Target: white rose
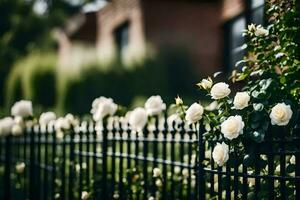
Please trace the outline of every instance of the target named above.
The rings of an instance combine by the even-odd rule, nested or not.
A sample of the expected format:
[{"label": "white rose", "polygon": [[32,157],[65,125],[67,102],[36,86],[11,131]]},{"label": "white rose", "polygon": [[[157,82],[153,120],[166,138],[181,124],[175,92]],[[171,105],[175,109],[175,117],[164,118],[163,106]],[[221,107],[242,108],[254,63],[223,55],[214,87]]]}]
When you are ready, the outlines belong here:
[{"label": "white rose", "polygon": [[19,116],[15,116],[17,117],[14,117],[14,120],[15,124],[20,125],[22,127],[26,126],[25,125],[25,123],[23,118]]},{"label": "white rose", "polygon": [[161,175],[161,170],[158,168],[154,168],[153,171],[153,177],[160,177]]},{"label": "white rose", "polygon": [[158,179],[155,181],[155,185],[158,187],[162,187],[162,183],[163,184],[161,180],[162,179]]},{"label": "white rose", "polygon": [[56,114],[53,112],[46,112],[44,113],[43,113],[40,115],[39,122],[40,125],[47,125],[51,122],[55,121],[56,117]]},{"label": "white rose", "polygon": [[148,99],[145,103],[145,108],[149,116],[157,115],[161,113],[162,111],[166,109],[166,105],[163,101],[161,97],[162,96],[156,95],[158,96],[152,96],[149,98]]},{"label": "white rose", "polygon": [[180,174],[181,172],[181,168],[179,166],[175,166],[174,169],[174,173],[176,174]]},{"label": "white rose", "polygon": [[12,135],[14,136],[18,136],[22,135],[23,131],[23,130],[22,126],[21,126],[17,124],[15,124],[14,126],[13,124],[12,131]]},{"label": "white rose", "polygon": [[257,36],[268,36],[269,35],[269,31],[261,26],[262,25],[258,25],[255,30],[254,34]]},{"label": "white rose", "polygon": [[223,141],[222,144],[218,143],[217,144],[214,148],[213,151],[212,156],[214,160],[219,166],[223,166],[224,164],[225,163],[226,163],[229,158],[229,149],[228,145],[226,145]]},{"label": "white rose", "polygon": [[12,106],[11,111],[11,115],[16,116],[24,117],[28,117],[33,115],[32,102],[30,101],[24,100],[20,100],[22,101],[17,102]]},{"label": "white rose", "polygon": [[293,113],[291,109],[290,105],[286,105],[285,103],[279,103],[271,109],[270,117],[271,119],[271,124],[274,125],[283,126],[288,124],[290,119],[291,119]]},{"label": "white rose", "polygon": [[186,114],[185,118],[188,124],[196,123],[198,121],[202,118],[203,113],[204,109],[203,108],[200,104],[196,103],[193,103],[188,109],[186,112]]},{"label": "white rose", "polygon": [[182,120],[178,114],[174,114],[170,115],[167,119],[167,123],[169,128],[172,129],[173,129],[173,125],[174,123],[175,127],[183,122],[182,121]]},{"label": "white rose", "polygon": [[198,85],[197,83],[198,86],[203,88],[204,89],[210,89],[212,87],[213,81],[212,82],[211,78],[207,78],[209,79],[202,79],[202,80]]},{"label": "white rose", "polygon": [[65,116],[65,118],[68,122],[69,124],[75,126],[79,124],[79,121],[74,117],[75,116],[69,113]]},{"label": "white rose", "polygon": [[59,117],[55,122],[55,130],[58,131],[67,130],[71,128],[71,124],[70,124],[69,120],[64,117]]},{"label": "white rose", "polygon": [[229,88],[229,85],[223,82],[219,82],[221,83],[218,83],[214,85],[213,86],[211,90],[211,95],[213,99],[221,99],[229,95],[231,91]]},{"label": "white rose", "polygon": [[146,110],[143,108],[139,108],[141,107],[134,109],[130,114],[129,119],[129,123],[133,131],[142,131],[142,130],[146,124],[148,119],[148,116]]},{"label": "white rose", "polygon": [[237,92],[234,98],[233,105],[234,103],[234,108],[237,109],[241,110],[242,109],[248,106],[249,100],[250,102],[250,97],[248,93],[246,92]]},{"label": "white rose", "polygon": [[244,123],[241,116],[237,115],[235,116],[231,116],[221,124],[221,131],[224,135],[224,137],[229,139],[230,140],[231,140],[238,137],[239,135],[243,133]]},{"label": "white rose", "polygon": [[15,167],[17,173],[20,174],[24,172],[25,168],[25,163],[23,162],[19,163],[17,163]]},{"label": "white rose", "polygon": [[296,160],[294,155],[292,156],[291,156],[290,160],[289,160],[291,164],[295,164],[294,165],[296,164]]},{"label": "white rose", "polygon": [[186,179],[189,175],[189,170],[186,168],[185,167],[182,171],[183,178],[184,177],[186,177]]},{"label": "white rose", "polygon": [[87,191],[83,191],[81,194],[81,199],[83,200],[87,200],[89,197],[89,193]]},{"label": "white rose", "polygon": [[100,98],[95,99],[92,105],[92,109],[91,112],[93,115],[93,119],[96,121],[102,120],[103,118],[107,116],[111,116],[114,115],[117,110],[117,106],[118,107],[113,101],[111,98],[102,97],[98,97]]},{"label": "white rose", "polygon": [[6,136],[10,134],[12,130],[12,128],[14,124],[15,123],[13,118],[9,117],[6,117],[0,120],[0,135]]},{"label": "white rose", "polygon": [[218,102],[216,101],[211,102],[207,107],[206,105],[205,110],[212,111],[216,110],[218,107]]}]

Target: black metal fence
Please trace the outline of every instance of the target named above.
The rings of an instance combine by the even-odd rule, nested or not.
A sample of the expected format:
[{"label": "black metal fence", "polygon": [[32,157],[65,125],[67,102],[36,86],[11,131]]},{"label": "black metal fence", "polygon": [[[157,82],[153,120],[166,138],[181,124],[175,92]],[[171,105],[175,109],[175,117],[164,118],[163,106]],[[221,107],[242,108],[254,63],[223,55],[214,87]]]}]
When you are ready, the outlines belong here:
[{"label": "black metal fence", "polygon": [[110,127],[105,122],[98,132],[95,124],[84,122],[63,134],[55,132],[53,126],[43,127],[36,125],[26,130],[22,136],[15,137],[11,136],[3,137],[0,144],[1,164],[0,172],[1,176],[1,199],[83,199],[88,192],[89,199],[212,199],[300,199],[300,146],[299,127],[295,128],[291,134],[282,129],[273,130],[276,136],[262,144],[248,144],[257,145],[252,164],[247,164],[246,159],[232,152],[230,160],[222,167],[217,166],[212,159],[212,149],[217,141],[208,141],[203,139],[204,129],[201,125],[189,126],[184,124],[168,126],[167,120],[161,125],[157,118],[154,125],[146,127],[141,133],[136,133],[116,122]]}]

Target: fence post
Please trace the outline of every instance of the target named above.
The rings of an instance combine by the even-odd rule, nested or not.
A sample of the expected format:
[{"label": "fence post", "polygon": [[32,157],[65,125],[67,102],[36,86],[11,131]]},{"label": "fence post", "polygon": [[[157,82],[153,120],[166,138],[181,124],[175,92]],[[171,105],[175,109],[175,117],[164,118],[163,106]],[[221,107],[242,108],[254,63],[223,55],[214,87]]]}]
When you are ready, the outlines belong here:
[{"label": "fence post", "polygon": [[6,137],[5,144],[5,167],[4,182],[4,199],[6,200],[10,200],[11,198],[11,181],[10,177],[11,169],[11,135],[9,135]]},{"label": "fence post", "polygon": [[205,152],[205,145],[203,139],[203,127],[202,122],[199,122],[198,125],[198,158],[199,156],[198,163],[198,199],[200,200],[204,200],[205,198],[205,190],[204,173],[204,168],[203,163]]}]

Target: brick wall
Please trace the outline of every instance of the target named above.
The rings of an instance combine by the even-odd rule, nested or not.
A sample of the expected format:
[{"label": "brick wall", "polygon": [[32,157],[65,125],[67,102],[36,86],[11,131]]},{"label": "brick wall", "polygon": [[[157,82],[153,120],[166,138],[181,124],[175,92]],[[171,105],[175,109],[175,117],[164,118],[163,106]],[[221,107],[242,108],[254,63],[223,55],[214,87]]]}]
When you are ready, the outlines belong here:
[{"label": "brick wall", "polygon": [[[96,14],[96,42],[97,58],[104,63],[110,62],[114,58],[116,51],[116,45],[114,35],[114,31],[125,22],[129,20],[129,47],[126,56],[125,62],[130,63],[133,61],[138,61],[143,59],[149,49],[158,53],[162,47],[168,46],[171,48],[176,47],[184,49],[188,54],[191,61],[194,65],[197,76],[202,77],[209,75],[218,70],[222,70],[223,50],[223,44],[224,40],[223,33],[223,26],[224,22],[241,13],[244,8],[243,0],[222,0],[209,2],[187,1],[140,0],[112,0]],[[72,42],[62,33],[59,39],[60,43],[60,47],[61,61],[63,62],[70,59],[65,59]]]},{"label": "brick wall", "polygon": [[144,55],[145,49],[145,42],[143,26],[142,15],[140,4],[140,0],[112,0],[102,9],[98,13],[98,23],[97,21],[98,29],[97,44],[98,54],[100,61],[104,62],[108,62],[114,57],[116,50],[116,46],[114,38],[114,32],[117,27],[128,20],[130,24],[129,29],[129,45],[127,59],[125,61],[129,62],[136,59],[140,59]]},{"label": "brick wall", "polygon": [[240,14],[245,8],[245,0],[223,0],[222,5],[222,17],[223,21],[229,20],[230,19]]},{"label": "brick wall", "polygon": [[178,48],[184,48],[188,53],[195,67],[195,71],[200,78],[211,74],[216,71],[220,70],[222,59],[222,39],[221,4],[217,2],[212,3],[168,2],[147,0],[149,1],[144,1],[143,7],[145,20],[145,29],[147,41],[158,49],[165,45],[178,46]]}]

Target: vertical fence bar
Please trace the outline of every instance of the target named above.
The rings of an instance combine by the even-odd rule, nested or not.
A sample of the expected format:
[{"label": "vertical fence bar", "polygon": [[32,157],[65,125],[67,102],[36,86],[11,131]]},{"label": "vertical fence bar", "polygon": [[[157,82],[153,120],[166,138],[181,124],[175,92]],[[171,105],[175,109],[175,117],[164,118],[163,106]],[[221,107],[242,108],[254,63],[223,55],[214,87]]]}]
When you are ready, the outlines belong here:
[{"label": "vertical fence bar", "polygon": [[108,132],[107,125],[107,121],[105,120],[103,120],[103,124],[102,139],[102,172],[102,195],[103,199],[108,199],[107,188],[107,154],[107,136]]},{"label": "vertical fence bar", "polygon": [[255,179],[254,194],[254,198],[257,199],[258,199],[259,192],[261,187],[260,186],[260,177],[259,179],[260,171],[259,161],[260,159],[259,151],[259,147],[257,144],[256,147],[254,151],[255,161],[254,172],[255,170]]},{"label": "vertical fence bar", "polygon": [[192,162],[192,146],[191,146],[193,130],[193,126],[191,124],[190,126],[190,130],[188,130],[188,133],[187,131],[189,141],[188,142],[188,173],[187,182],[188,180],[187,185],[188,183],[187,190],[187,199],[191,199],[191,190],[192,174],[191,168]]},{"label": "vertical fence bar", "polygon": [[247,167],[243,162],[243,170],[242,168],[243,173],[243,177],[242,190],[242,197],[243,199],[247,199],[248,189],[248,184],[247,171]]},{"label": "vertical fence bar", "polygon": [[[80,196],[83,190],[83,133],[82,129],[84,125],[84,123],[81,123],[81,126],[79,127],[78,136],[79,141],[78,142],[78,150],[79,154],[78,155],[79,159],[79,163],[78,163],[80,167],[79,168],[79,194]],[[86,165],[86,170],[88,170],[87,167]],[[86,151],[87,153],[89,152],[87,151]],[[89,156],[87,155],[86,155],[87,157]],[[75,166],[75,163],[74,164]]]},{"label": "vertical fence bar", "polygon": [[217,168],[218,181],[217,186],[218,184],[218,199],[223,199],[222,194],[223,190],[222,179],[222,168],[223,167],[219,166]]},{"label": "vertical fence bar", "polygon": [[[280,128],[279,131],[281,137],[280,138],[280,176],[286,176],[286,166],[285,149],[285,143],[284,145],[285,135],[289,134],[286,129],[282,128]],[[280,183],[280,187],[281,199],[284,200],[286,199],[286,184],[284,179],[281,179]]]},{"label": "vertical fence bar", "polygon": [[199,156],[198,163],[198,178],[197,176],[198,182],[198,195],[199,195],[198,199],[200,200],[204,200],[205,198],[205,190],[204,167],[203,163],[205,155],[205,144],[203,140],[203,126],[201,122],[199,122],[198,125],[198,131],[197,129],[198,135],[198,158]]},{"label": "vertical fence bar", "polygon": [[[131,179],[129,170],[131,167],[131,158],[130,160],[131,152],[131,132],[130,128],[128,128],[127,131],[127,174],[126,174],[128,185],[131,185]],[[128,199],[132,199],[132,195],[131,188],[129,187],[127,187],[127,197]],[[129,127],[129,123],[128,126]]]},{"label": "vertical fence bar", "polygon": [[41,197],[41,188],[42,190],[41,183],[41,174],[42,170],[41,166],[41,158],[42,160],[41,153],[41,131],[40,126],[36,126],[35,128],[37,139],[37,160],[35,164],[36,166],[37,175],[36,176],[36,193],[37,199],[40,199]]},{"label": "vertical fence bar", "polygon": [[[27,166],[27,141],[28,132],[27,128],[24,132],[23,139],[23,156],[24,164],[25,162]],[[29,170],[26,169],[27,167],[25,169],[23,174],[24,188],[24,198],[27,198],[28,196],[28,188],[27,184],[28,185],[26,180],[27,178],[27,173],[28,175],[27,171]]]},{"label": "vertical fence bar", "polygon": [[48,161],[49,163],[48,156],[49,158],[48,145],[49,143],[48,138],[49,133],[48,130],[48,126],[43,127],[45,128],[44,137],[44,167],[45,165],[44,169],[43,186],[43,199],[48,199],[48,189],[49,191],[48,184]]},{"label": "vertical fence bar", "polygon": [[[158,165],[157,166],[158,149],[158,142],[157,142],[159,130],[159,119],[157,115],[156,115],[154,119],[155,119],[155,127],[153,131],[153,136],[154,136],[152,144],[153,144],[153,156],[152,154],[153,160],[152,165],[152,169],[156,168]],[[154,177],[152,177],[152,186],[151,190],[152,196],[156,196],[155,195],[157,189],[156,184],[156,178]]]},{"label": "vertical fence bar", "polygon": [[36,172],[35,165],[35,141],[34,143],[35,136],[34,132],[33,127],[30,127],[30,133],[29,131],[30,137],[30,161],[29,181],[29,196],[31,200],[35,200],[36,199],[35,190],[36,183],[35,182],[35,170]]},{"label": "vertical fence bar", "polygon": [[51,186],[52,190],[51,194],[52,196],[52,200],[56,199],[55,198],[56,190],[56,182],[55,184],[56,176],[56,150],[57,146],[56,141],[56,130],[53,130],[54,128],[53,124],[51,127],[52,131],[51,134],[52,132],[52,143],[51,150],[52,156],[51,160],[52,164],[52,175]]},{"label": "vertical fence bar", "polygon": [[144,143],[143,144],[143,176],[144,180],[143,191],[144,189],[143,194],[143,199],[145,200],[149,198],[147,198],[148,192],[148,169],[147,164],[148,148],[148,144],[147,140],[148,134],[148,129],[146,126],[143,131],[143,139]]},{"label": "vertical fence bar", "polygon": [[167,117],[167,113],[165,113],[164,118],[164,127],[162,132],[163,136],[163,141],[162,146],[163,144],[162,150],[163,164],[163,172],[162,177],[164,182],[162,190],[162,199],[167,199],[167,186],[168,182],[167,175],[167,166],[166,162],[167,158],[167,140],[168,128]]},{"label": "vertical fence bar", "polygon": [[[86,158],[87,167],[86,172],[86,177],[85,184],[87,188],[90,188],[91,185],[90,184],[91,180],[90,182],[90,155],[87,155]],[[87,129],[85,133],[86,137],[86,151],[90,153],[90,129],[89,131],[90,127],[88,123],[85,125],[87,125]]]},{"label": "vertical fence bar", "polygon": [[[209,191],[211,199],[215,194],[214,187],[215,181],[214,179],[215,175],[214,173],[210,173],[210,186]],[[214,146],[214,143],[211,139],[209,142],[211,148],[210,157],[213,158],[212,154],[213,152],[212,150]],[[213,159],[210,159],[210,168],[212,172],[214,170],[214,166],[215,164]]]},{"label": "vertical fence bar", "polygon": [[235,157],[234,166],[234,178],[233,182],[234,181],[233,185],[234,193],[234,199],[236,200],[240,197],[238,197],[239,193],[239,176],[237,175],[239,171],[239,160],[240,160],[237,153],[234,153]]},{"label": "vertical fence bar", "polygon": [[119,151],[120,155],[119,164],[118,170],[119,168],[119,174],[118,187],[120,198],[121,200],[124,199],[125,199],[125,197],[123,189],[123,167],[124,169],[123,162],[123,133],[124,131],[122,127],[122,123],[120,121],[119,126],[120,126],[119,133],[120,140],[119,143]]},{"label": "vertical fence bar", "polygon": [[62,156],[61,160],[62,158],[61,169],[61,180],[62,178],[61,182],[62,186],[61,184],[61,198],[64,199],[66,198],[65,192],[66,193],[65,189],[66,185],[66,156],[66,135],[64,134],[61,142],[62,144]]},{"label": "vertical fence bar", "polygon": [[94,199],[97,199],[98,194],[97,193],[97,181],[95,175],[96,177],[97,171],[97,133],[95,129],[96,129],[96,124],[94,124],[92,129],[93,143],[93,168],[92,172],[93,171],[91,176],[93,177],[93,187],[94,195]]},{"label": "vertical fence bar", "polygon": [[75,172],[74,174],[75,157],[74,150],[75,152],[75,143],[74,141],[75,133],[73,125],[72,128],[70,132],[69,155],[69,176],[68,187],[69,185],[68,192],[68,198],[69,200],[73,200],[74,198],[73,194],[74,180]]},{"label": "vertical fence bar", "polygon": [[274,162],[273,145],[273,139],[272,135],[269,139],[269,144],[268,142],[269,147],[268,156],[268,173],[269,177],[268,184],[268,194],[269,192],[268,199],[270,200],[274,199],[274,178],[272,177],[274,174]]},{"label": "vertical fence bar", "polygon": [[[180,162],[181,164],[184,163],[184,151],[185,153],[184,149],[185,145],[184,141],[185,129],[185,124],[186,123],[182,122],[180,132],[179,130],[180,135],[180,139],[179,143],[180,147]],[[182,173],[185,168],[182,165],[181,168],[181,174],[182,178],[180,180],[179,197],[179,199],[183,199],[184,181],[183,183],[184,176],[183,178],[183,173]]]},{"label": "vertical fence bar", "polygon": [[111,191],[111,197],[109,198],[113,198],[113,195],[115,190],[114,187],[115,189],[116,177],[116,158],[117,160],[116,153],[116,126],[115,122],[113,122],[112,133],[112,140],[111,138],[112,144],[112,149],[111,166],[111,175],[112,179],[111,184],[111,189],[110,187]]},{"label": "vertical fence bar", "polygon": [[[229,163],[230,162],[226,162],[226,199],[231,199],[231,192],[230,188],[231,184],[231,175],[230,177],[231,169]],[[229,148],[230,150],[230,146],[229,144]]]},{"label": "vertical fence bar", "polygon": [[11,141],[12,137],[11,135],[7,135],[5,139],[5,156],[4,160],[5,164],[5,170],[3,183],[5,183],[4,186],[4,199],[6,200],[10,200],[11,198],[11,181],[10,177],[11,169]]},{"label": "vertical fence bar", "polygon": [[[134,148],[135,152],[134,150],[135,158],[135,168],[138,173],[139,171],[139,158],[138,160],[139,152],[139,134],[138,132],[134,133],[136,134],[135,139],[135,150]],[[136,197],[134,198],[139,199],[140,197],[140,190],[137,190],[136,193]],[[130,168],[129,169],[130,171]]]},{"label": "vertical fence bar", "polygon": [[173,121],[172,127],[174,128],[171,131],[171,180],[170,178],[171,182],[171,199],[175,199],[175,195],[176,191],[175,188],[174,171],[175,171],[174,169],[175,165],[174,167],[175,157],[175,136],[176,132],[175,121]]}]

